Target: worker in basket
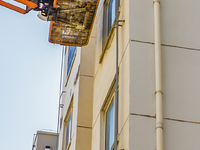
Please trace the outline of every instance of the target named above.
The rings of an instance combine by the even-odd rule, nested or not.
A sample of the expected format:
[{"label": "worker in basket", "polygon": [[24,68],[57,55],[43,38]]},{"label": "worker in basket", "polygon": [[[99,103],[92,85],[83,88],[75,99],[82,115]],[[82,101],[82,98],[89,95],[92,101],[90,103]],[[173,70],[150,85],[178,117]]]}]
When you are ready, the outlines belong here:
[{"label": "worker in basket", "polygon": [[37,16],[41,19],[45,21],[47,21],[48,12],[49,8],[53,7],[53,0],[41,0],[39,3],[39,7],[34,10],[39,11],[38,15]]}]

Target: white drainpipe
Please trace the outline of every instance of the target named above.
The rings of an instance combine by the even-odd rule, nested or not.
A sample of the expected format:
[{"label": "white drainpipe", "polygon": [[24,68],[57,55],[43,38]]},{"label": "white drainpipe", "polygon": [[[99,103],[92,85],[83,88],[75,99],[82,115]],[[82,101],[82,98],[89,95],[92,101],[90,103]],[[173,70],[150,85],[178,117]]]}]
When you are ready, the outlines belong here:
[{"label": "white drainpipe", "polygon": [[157,150],[164,150],[163,137],[163,101],[162,82],[162,66],[161,61],[162,63],[161,54],[161,34],[160,15],[160,0],[155,0],[153,1],[154,7],[154,23],[155,49],[155,80],[156,90],[155,94],[156,98],[156,142]]}]

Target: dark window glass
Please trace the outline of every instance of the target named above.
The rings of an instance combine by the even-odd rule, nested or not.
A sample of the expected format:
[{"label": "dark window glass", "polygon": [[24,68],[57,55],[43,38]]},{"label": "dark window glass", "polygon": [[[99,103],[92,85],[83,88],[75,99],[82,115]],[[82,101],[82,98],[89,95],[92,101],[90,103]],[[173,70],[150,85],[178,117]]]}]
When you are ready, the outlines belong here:
[{"label": "dark window glass", "polygon": [[111,150],[112,147],[114,143],[114,103],[113,101],[115,100],[112,100],[112,101],[106,113],[106,150]]},{"label": "dark window glass", "polygon": [[67,71],[67,77],[71,69],[73,61],[76,51],[76,47],[74,46],[69,46],[68,53],[68,58]]},{"label": "dark window glass", "polygon": [[110,31],[115,19],[116,11],[116,7],[115,9],[116,5],[115,7],[116,3],[116,0],[110,0],[109,4],[108,19],[108,35]]},{"label": "dark window glass", "polygon": [[103,47],[104,48],[106,43],[108,39],[108,34],[109,36],[112,27],[114,23],[116,14],[116,0],[108,0],[110,1],[105,1],[104,6],[104,13],[103,18],[104,16],[103,20],[104,18],[103,23],[103,36],[102,39],[103,37],[102,41]]}]

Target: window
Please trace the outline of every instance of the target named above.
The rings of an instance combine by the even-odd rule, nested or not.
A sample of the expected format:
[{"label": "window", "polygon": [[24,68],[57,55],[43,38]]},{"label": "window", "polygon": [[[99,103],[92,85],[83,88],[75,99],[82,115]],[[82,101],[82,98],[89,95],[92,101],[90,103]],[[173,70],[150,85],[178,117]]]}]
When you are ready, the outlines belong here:
[{"label": "window", "polygon": [[[108,45],[110,40],[112,39],[112,34],[113,36],[112,32],[114,28],[113,27],[113,26],[115,22],[116,10],[117,10],[116,7],[116,2],[119,0],[105,0],[104,4],[103,19],[103,32],[102,41],[103,53],[104,53],[106,48],[107,48]],[[100,61],[101,63],[101,60]]]},{"label": "window", "polygon": [[101,127],[100,132],[104,132],[106,134],[101,134],[101,138],[100,136],[101,142],[103,147],[99,147],[102,149],[107,150],[114,150],[115,136],[115,106],[114,108],[115,104],[116,86],[116,78],[114,78],[109,89],[104,101],[104,102],[101,109],[102,112],[100,116],[101,123]]},{"label": "window", "polygon": [[51,147],[50,146],[46,146],[44,150],[51,150]]},{"label": "window", "polygon": [[116,8],[115,9],[116,5],[115,7],[116,3],[116,0],[106,0],[104,4],[104,8],[103,23],[103,48],[105,47],[108,37],[112,27],[115,20]]},{"label": "window", "polygon": [[105,145],[105,150],[113,150],[114,146],[114,98],[112,98],[112,101],[106,112],[106,136],[105,140],[106,138]]},{"label": "window", "polygon": [[76,47],[74,46],[69,46],[68,51],[68,56],[67,69],[67,76],[68,76],[71,69],[74,58],[76,51]]},{"label": "window", "polygon": [[73,117],[73,94],[69,105],[68,108],[67,112],[64,119],[64,124],[63,135],[62,150],[69,150],[71,145],[72,136],[73,134],[71,133],[73,133],[72,129],[73,129],[72,125]]},{"label": "window", "polygon": [[66,139],[65,144],[66,142],[65,146],[65,150],[66,149],[69,147],[71,139],[71,135],[72,125],[72,110],[67,121],[66,132]]},{"label": "window", "polygon": [[115,20],[116,10],[116,0],[110,0],[108,7],[108,33],[107,33],[108,35],[110,31],[113,24]]}]

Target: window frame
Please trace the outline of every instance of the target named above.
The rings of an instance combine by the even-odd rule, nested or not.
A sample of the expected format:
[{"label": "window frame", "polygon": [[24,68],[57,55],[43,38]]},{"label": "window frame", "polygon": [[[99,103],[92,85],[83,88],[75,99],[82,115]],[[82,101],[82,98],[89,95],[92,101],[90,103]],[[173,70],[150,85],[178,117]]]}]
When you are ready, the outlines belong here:
[{"label": "window frame", "polygon": [[[71,72],[73,67],[73,63],[74,64],[77,53],[77,47],[75,46],[68,46],[67,51],[67,55],[66,59],[67,57],[65,64],[66,64],[66,68],[67,68],[65,72],[66,76],[65,74],[66,77],[66,81],[65,86],[66,88]],[[74,54],[71,64],[69,71],[68,72],[69,64],[68,66],[69,58],[69,48],[71,47],[75,47],[75,51]]]},{"label": "window frame", "polygon": [[[106,122],[107,124],[106,119],[106,114],[112,102],[113,102],[113,108],[114,106],[113,111],[114,111],[113,120],[114,121],[115,121],[115,108],[116,94],[116,76],[115,76],[112,82],[108,91],[105,99],[103,104],[101,108],[101,113],[102,111],[101,115],[102,117],[101,122],[102,126],[101,124],[101,130],[105,133],[101,135],[101,142],[103,147],[100,149],[104,149],[107,150],[106,147],[107,140],[107,136],[105,135],[107,135]],[[114,149],[115,141],[113,141],[113,144],[111,148],[109,149],[112,150]],[[115,122],[114,122],[113,126],[113,133],[116,131],[114,131],[115,126]],[[119,93],[119,87],[117,89],[118,91],[118,95]]]},{"label": "window frame", "polygon": [[[74,60],[76,55],[77,49],[77,47],[75,46],[68,46],[68,51],[67,64],[67,78],[69,76],[72,69]],[[74,52],[72,53],[72,57],[73,58],[69,59],[69,55],[70,51]],[[74,49],[71,49],[72,48]]]},{"label": "window frame", "polygon": [[[114,111],[115,107],[114,106],[115,104],[114,105],[115,99],[115,93],[113,93],[108,106],[107,107],[107,108],[105,112],[105,150],[114,150],[114,141],[115,143],[114,138],[114,131],[115,133],[114,129],[115,125],[114,122],[115,124],[114,120],[115,116],[114,112],[115,110]],[[112,128],[113,132],[113,142],[111,147],[109,147],[110,138],[109,131],[110,133],[110,128],[108,132],[108,126],[110,127],[112,127],[108,125],[108,112],[111,106],[113,107],[113,109],[112,107],[113,110],[112,114],[113,112],[112,118],[113,116],[113,130]],[[110,122],[109,123],[110,125]]]},{"label": "window frame", "polygon": [[[116,24],[116,10],[117,12],[116,4],[117,0],[106,0],[104,1],[103,10],[103,26],[102,33],[103,31],[102,38],[102,53],[100,57],[99,63],[101,63],[103,59],[106,49],[108,49],[113,39],[114,35],[114,31]],[[112,15],[109,12],[111,11],[110,7],[111,9],[110,3],[113,2],[115,3],[115,8],[114,6],[115,11],[114,11],[115,13],[114,18],[112,22],[113,23],[110,23],[110,19]],[[118,0],[118,6],[120,6],[120,0]]]},{"label": "window frame", "polygon": [[[67,112],[67,113],[64,120],[65,123],[63,135],[63,150],[69,150],[69,149],[71,145],[72,136],[72,132],[73,116],[73,95]],[[67,133],[69,132],[67,132],[69,125],[69,118],[70,120],[70,128],[71,126],[70,133],[70,137],[67,137]]]},{"label": "window frame", "polygon": [[[115,107],[116,91],[116,76],[115,76],[112,81],[108,90],[105,98],[103,103],[101,107],[100,118],[100,133],[101,131],[100,138],[100,149],[105,150],[106,148],[106,139],[107,141],[106,136],[106,113],[113,99],[114,105],[114,112],[115,112]],[[119,93],[119,83],[117,89],[118,91],[118,95]],[[113,146],[111,150],[113,150],[114,146]],[[115,117],[115,113],[114,113],[114,117]],[[115,145],[114,143],[113,145]],[[119,95],[118,96],[119,98]]]},{"label": "window frame", "polygon": [[[108,15],[107,13],[108,18],[107,19],[107,24],[108,28],[107,31],[108,29],[107,34],[108,37],[110,30],[111,32],[111,29],[115,22],[116,15],[116,0],[109,0],[108,7],[107,5],[108,9],[107,7],[108,11]],[[114,9],[114,18],[112,18],[113,16],[113,9]],[[114,8],[113,8],[112,3],[114,3],[115,4],[114,7]]]},{"label": "window frame", "polygon": [[71,143],[72,131],[72,110],[69,115],[68,119],[66,123],[65,138],[65,149],[68,150],[69,147]]},{"label": "window frame", "polygon": [[[110,21],[112,14],[109,12],[113,12],[111,10],[112,6],[111,8],[111,3],[114,2],[116,3],[116,0],[105,0],[103,8],[104,9],[103,12],[103,19],[104,17],[103,22],[103,38],[102,42],[103,40],[102,46],[103,44],[103,48],[106,47],[106,44],[109,38],[110,33],[112,30],[115,23],[115,18],[111,24],[111,21]],[[115,9],[114,13],[115,12],[116,15],[116,8],[113,9]]]}]

